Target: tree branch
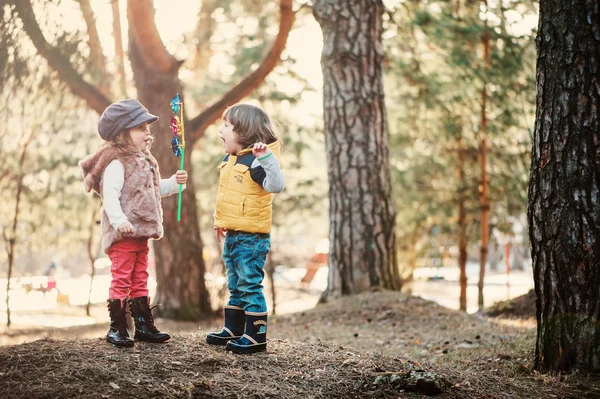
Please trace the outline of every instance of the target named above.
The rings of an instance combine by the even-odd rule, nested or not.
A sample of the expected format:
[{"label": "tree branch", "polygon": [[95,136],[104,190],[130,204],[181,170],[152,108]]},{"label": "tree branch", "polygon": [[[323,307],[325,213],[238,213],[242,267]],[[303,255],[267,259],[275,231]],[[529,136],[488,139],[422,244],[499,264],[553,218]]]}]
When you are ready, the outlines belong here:
[{"label": "tree branch", "polygon": [[127,16],[129,24],[130,33],[134,36],[135,42],[140,49],[140,53],[143,63],[150,69],[156,70],[164,73],[176,70],[181,65],[166,49],[157,30],[154,17],[154,13],[151,0],[128,0]]},{"label": "tree branch", "polygon": [[212,14],[219,3],[218,0],[203,0],[198,16],[198,21],[195,33],[193,38],[196,43],[195,48],[195,52],[189,67],[199,74],[199,80],[203,82],[212,53],[210,46],[210,40],[212,36],[215,23],[212,17]]},{"label": "tree branch", "polygon": [[200,138],[208,126],[218,119],[225,108],[237,102],[249,94],[259,86],[280,61],[281,54],[285,48],[288,36],[293,24],[295,17],[292,7],[292,0],[280,0],[280,18],[279,31],[271,49],[266,57],[260,66],[231,89],[219,100],[203,111],[197,116],[189,122],[189,129],[193,140]]},{"label": "tree branch", "polygon": [[111,80],[108,75],[106,65],[106,60],[99,37],[96,25],[95,17],[89,0],[78,0],[87,28],[88,36],[89,37],[88,44],[90,48],[90,59],[92,66],[92,76],[94,83],[98,83],[99,90],[107,97],[111,96],[110,84]]},{"label": "tree branch", "polygon": [[100,115],[109,104],[110,106],[110,100],[105,96],[94,86],[86,82],[73,67],[67,58],[56,48],[50,45],[46,40],[35,18],[30,0],[15,0],[16,10],[23,23],[24,28],[37,50],[39,54],[43,56],[51,67],[58,73],[60,77],[69,87],[73,93],[83,99],[88,105],[92,109]]},{"label": "tree branch", "polygon": [[125,59],[122,40],[122,32],[120,18],[119,0],[111,0],[111,7],[113,22],[113,35],[115,46],[115,61],[119,77],[119,84],[120,96],[127,97],[127,92],[125,68]]}]

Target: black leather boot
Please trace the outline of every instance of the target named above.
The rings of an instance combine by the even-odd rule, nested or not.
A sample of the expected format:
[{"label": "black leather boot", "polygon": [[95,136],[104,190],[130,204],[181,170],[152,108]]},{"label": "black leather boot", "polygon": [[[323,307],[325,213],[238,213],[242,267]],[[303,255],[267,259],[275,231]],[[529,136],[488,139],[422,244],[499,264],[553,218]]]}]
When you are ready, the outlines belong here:
[{"label": "black leather boot", "polygon": [[134,345],[134,341],[129,336],[126,320],[126,300],[114,299],[109,299],[107,307],[108,307],[110,318],[110,325],[109,330],[106,336],[107,341],[118,347],[131,347]]},{"label": "black leather boot", "polygon": [[206,337],[206,343],[213,345],[225,345],[228,341],[241,338],[244,332],[245,318],[245,314],[244,309],[240,307],[228,305],[224,307],[224,326],[220,332],[211,332]]},{"label": "black leather boot", "polygon": [[227,342],[226,347],[226,351],[231,351],[235,353],[246,354],[265,351],[267,346],[267,312],[262,313],[250,312],[246,312],[245,317],[246,321],[245,326],[245,332],[241,338]]},{"label": "black leather boot", "polygon": [[134,339],[138,341],[143,341],[155,343],[160,343],[168,341],[171,337],[168,333],[159,331],[155,326],[150,307],[149,305],[150,301],[149,297],[143,296],[145,297],[130,298],[129,303],[135,326],[135,330]]}]

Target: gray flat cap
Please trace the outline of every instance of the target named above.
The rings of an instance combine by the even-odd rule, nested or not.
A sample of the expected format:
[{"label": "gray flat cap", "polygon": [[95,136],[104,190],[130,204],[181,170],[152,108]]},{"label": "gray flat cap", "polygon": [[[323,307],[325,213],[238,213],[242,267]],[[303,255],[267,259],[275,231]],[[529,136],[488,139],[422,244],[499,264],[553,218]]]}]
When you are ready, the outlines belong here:
[{"label": "gray flat cap", "polygon": [[112,141],[124,130],[137,126],[145,122],[150,124],[158,120],[158,116],[150,114],[146,108],[135,99],[127,99],[114,103],[107,107],[101,116],[98,125],[98,131],[102,139],[106,141]]}]

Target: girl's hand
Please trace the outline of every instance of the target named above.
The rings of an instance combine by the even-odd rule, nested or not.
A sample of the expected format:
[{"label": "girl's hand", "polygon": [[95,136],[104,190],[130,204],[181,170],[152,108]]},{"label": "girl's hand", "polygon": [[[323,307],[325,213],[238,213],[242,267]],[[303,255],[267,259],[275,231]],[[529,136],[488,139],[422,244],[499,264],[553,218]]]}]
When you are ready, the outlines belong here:
[{"label": "girl's hand", "polygon": [[260,142],[254,144],[252,152],[255,157],[258,158],[262,157],[272,152],[270,148],[264,143]]},{"label": "girl's hand", "polygon": [[128,221],[127,221],[123,223],[118,227],[118,232],[124,235],[133,235],[135,231],[133,225]]},{"label": "girl's hand", "polygon": [[221,238],[224,238],[226,235],[227,231],[228,230],[224,228],[220,228],[215,226],[213,228],[215,231],[218,242],[219,243],[221,242]]},{"label": "girl's hand", "polygon": [[188,176],[187,172],[184,170],[178,170],[175,175],[176,179],[176,182],[179,184],[186,184]]}]

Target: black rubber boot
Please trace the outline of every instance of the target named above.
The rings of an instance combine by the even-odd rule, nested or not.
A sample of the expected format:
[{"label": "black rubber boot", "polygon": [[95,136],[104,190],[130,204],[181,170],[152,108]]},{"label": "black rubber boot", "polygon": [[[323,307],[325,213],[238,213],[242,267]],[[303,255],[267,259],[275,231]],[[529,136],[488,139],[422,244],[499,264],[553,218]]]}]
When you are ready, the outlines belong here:
[{"label": "black rubber boot", "polygon": [[126,316],[126,300],[114,299],[109,299],[107,307],[108,307],[110,318],[110,325],[109,330],[106,336],[107,341],[118,347],[130,347],[134,346],[134,342],[130,337],[127,329]]},{"label": "black rubber boot", "polygon": [[246,321],[245,326],[245,331],[241,338],[227,342],[226,346],[226,350],[241,354],[247,354],[265,351],[267,346],[267,312],[262,313],[250,312],[246,312],[245,317]]},{"label": "black rubber boot", "polygon": [[149,297],[143,296],[145,297],[130,298],[129,303],[135,326],[135,330],[134,339],[138,341],[143,341],[155,343],[160,343],[168,341],[171,337],[168,333],[159,331],[155,326],[151,311],[152,310],[149,305],[150,301]]},{"label": "black rubber boot", "polygon": [[244,332],[245,318],[245,314],[244,309],[240,307],[228,305],[224,307],[224,326],[220,332],[211,332],[206,337],[206,343],[213,345],[226,345],[228,341],[241,338]]}]

